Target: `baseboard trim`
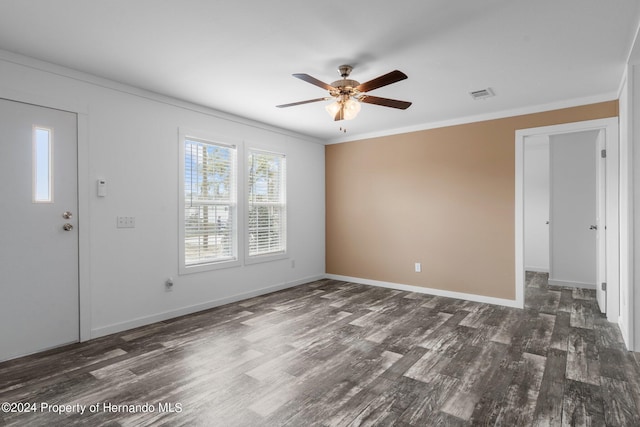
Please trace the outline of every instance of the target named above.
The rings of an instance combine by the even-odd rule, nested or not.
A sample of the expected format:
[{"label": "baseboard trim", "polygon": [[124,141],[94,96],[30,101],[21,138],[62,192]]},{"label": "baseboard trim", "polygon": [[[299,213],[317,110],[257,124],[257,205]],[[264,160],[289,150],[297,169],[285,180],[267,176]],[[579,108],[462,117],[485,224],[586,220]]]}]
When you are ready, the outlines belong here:
[{"label": "baseboard trim", "polygon": [[589,289],[596,289],[596,285],[591,283],[587,283],[571,281],[554,279],[548,278],[548,285],[559,286]]},{"label": "baseboard trim", "polygon": [[156,314],[137,318],[130,320],[113,324],[91,330],[91,339],[97,338],[115,333],[121,332],[135,328],[189,314],[195,313],[227,304],[274,292],[318,280],[324,279],[326,275],[319,275],[315,276],[311,276],[289,282],[274,285],[258,289],[248,292],[185,307]]},{"label": "baseboard trim", "polygon": [[97,338],[185,315],[195,313],[231,303],[293,287],[325,278],[330,279],[411,292],[420,293],[495,305],[517,308],[523,308],[523,302],[519,301],[444,290],[368,279],[341,275],[326,274],[322,275],[310,276],[293,281],[270,286],[239,294],[177,309],[142,317],[97,328],[91,330],[91,339]]},{"label": "baseboard trim", "polygon": [[325,277],[329,279],[356,283],[405,291],[427,294],[477,302],[516,308],[524,308],[523,301],[512,300],[472,294],[444,290],[403,284],[394,283],[341,275],[327,274]]},{"label": "baseboard trim", "polygon": [[537,272],[544,273],[549,273],[549,268],[533,266],[525,266],[525,271]]}]

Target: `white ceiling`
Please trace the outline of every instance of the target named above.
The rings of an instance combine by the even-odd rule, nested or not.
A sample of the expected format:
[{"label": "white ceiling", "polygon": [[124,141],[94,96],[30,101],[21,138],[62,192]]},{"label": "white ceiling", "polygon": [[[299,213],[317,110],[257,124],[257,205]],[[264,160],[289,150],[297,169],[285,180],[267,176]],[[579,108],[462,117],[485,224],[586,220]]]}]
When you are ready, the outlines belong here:
[{"label": "white ceiling", "polygon": [[[528,108],[615,99],[640,16],[639,0],[474,0],[458,1],[444,0],[398,1],[383,0],[321,1],[281,0],[161,0],[4,0],[0,2],[0,48],[230,113],[330,142],[399,130],[419,129],[434,123]],[[353,64],[352,79],[364,82],[395,69],[405,72],[409,79],[370,92],[374,95],[414,102],[406,111],[365,104],[355,121],[333,122],[319,102],[279,110],[276,105],[326,96],[325,90],[292,77],[291,73],[306,73],[328,83],[338,79],[338,64]],[[497,96],[484,100],[473,100],[468,92],[491,87]],[[349,129],[346,135],[339,131],[340,125]]]}]

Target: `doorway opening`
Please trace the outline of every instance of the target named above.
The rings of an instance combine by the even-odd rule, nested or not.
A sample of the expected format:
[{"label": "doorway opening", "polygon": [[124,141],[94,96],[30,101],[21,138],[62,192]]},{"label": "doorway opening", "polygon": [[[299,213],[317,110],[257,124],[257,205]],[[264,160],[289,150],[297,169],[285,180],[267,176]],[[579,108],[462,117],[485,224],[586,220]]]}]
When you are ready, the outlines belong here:
[{"label": "doorway opening", "polygon": [[[583,277],[574,280],[577,287],[591,287],[597,289],[599,303],[608,320],[617,323],[619,315],[619,271],[618,152],[617,118],[612,118],[519,130],[516,133],[516,216],[515,220],[516,250],[516,301],[524,308],[526,275],[525,270],[535,270],[531,273],[544,274],[546,268],[551,274],[551,279],[562,285],[571,286],[561,279],[568,277],[562,269],[554,268],[554,252],[566,252],[568,245],[562,246],[562,240],[569,242],[577,237],[566,234],[568,224],[575,225],[585,238],[598,236],[594,248],[594,256],[588,268],[575,267]],[[567,195],[572,193],[572,188],[556,188],[557,194],[549,194],[549,206],[538,206],[537,241],[533,242],[527,238],[537,232],[525,220],[525,200],[545,196],[528,194],[525,188],[525,177],[531,170],[531,156],[537,154],[530,148],[538,145],[538,157],[543,158],[546,154],[544,144],[547,140],[549,144],[564,140],[561,151],[569,147],[572,140],[586,140],[592,140],[593,149],[582,152],[591,155],[593,161],[587,171],[593,175],[596,199],[593,204],[593,222],[585,225],[569,213],[564,213],[565,219],[559,214],[576,201]],[[525,262],[525,255],[532,245],[549,247],[548,265],[544,264],[545,253],[538,257],[537,265],[532,266],[530,257]],[[549,164],[549,184],[550,188],[553,174],[563,173],[562,165]],[[566,158],[565,162],[571,160],[571,149],[565,153],[557,152],[555,158]],[[544,218],[544,210],[549,213],[543,224],[538,223]],[[566,259],[555,267],[566,267]],[[560,219],[565,222],[564,226],[558,223]],[[600,155],[606,156],[598,163]],[[555,208],[555,220],[551,218]]]}]

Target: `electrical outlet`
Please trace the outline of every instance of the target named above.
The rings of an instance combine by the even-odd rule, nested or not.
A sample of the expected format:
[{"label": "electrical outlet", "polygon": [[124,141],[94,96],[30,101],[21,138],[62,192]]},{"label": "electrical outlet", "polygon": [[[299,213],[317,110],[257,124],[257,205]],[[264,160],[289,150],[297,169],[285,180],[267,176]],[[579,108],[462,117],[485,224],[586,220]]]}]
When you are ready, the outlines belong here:
[{"label": "electrical outlet", "polygon": [[416,273],[420,273],[421,271],[421,263],[417,262],[415,264],[415,271]]},{"label": "electrical outlet", "polygon": [[170,292],[173,291],[173,287],[174,283],[172,278],[170,276],[165,282],[165,290],[166,292]]},{"label": "electrical outlet", "polygon": [[131,216],[118,216],[117,219],[117,228],[135,228],[135,217]]}]

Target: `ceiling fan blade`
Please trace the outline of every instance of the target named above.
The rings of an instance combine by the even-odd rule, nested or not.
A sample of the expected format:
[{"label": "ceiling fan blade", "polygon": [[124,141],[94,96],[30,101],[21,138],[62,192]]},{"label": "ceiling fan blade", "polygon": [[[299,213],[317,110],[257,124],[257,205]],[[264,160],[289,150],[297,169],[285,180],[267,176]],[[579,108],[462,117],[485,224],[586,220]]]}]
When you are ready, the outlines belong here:
[{"label": "ceiling fan blade", "polygon": [[330,91],[336,89],[330,85],[323,82],[307,74],[301,73],[297,74],[293,74],[293,76],[297,78]]},{"label": "ceiling fan blade", "polygon": [[363,83],[356,87],[357,90],[361,92],[366,92],[388,85],[402,80],[407,79],[407,75],[400,71],[395,70],[393,71],[381,76],[367,82]]},{"label": "ceiling fan blade", "polygon": [[331,97],[322,97],[324,98],[320,98],[302,101],[286,104],[278,105],[275,107],[279,108],[283,108],[300,105],[327,100],[332,99]]},{"label": "ceiling fan blade", "polygon": [[413,104],[410,102],[397,100],[366,95],[361,97],[360,100],[361,102],[395,108],[404,110]]}]

